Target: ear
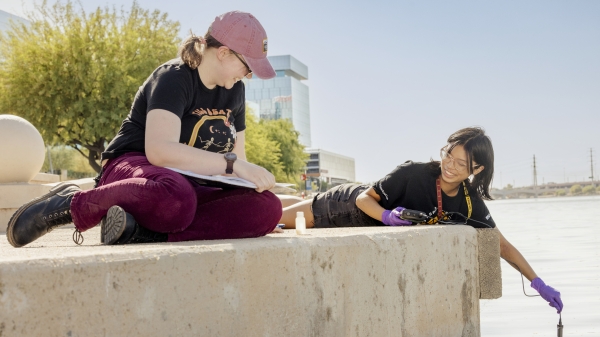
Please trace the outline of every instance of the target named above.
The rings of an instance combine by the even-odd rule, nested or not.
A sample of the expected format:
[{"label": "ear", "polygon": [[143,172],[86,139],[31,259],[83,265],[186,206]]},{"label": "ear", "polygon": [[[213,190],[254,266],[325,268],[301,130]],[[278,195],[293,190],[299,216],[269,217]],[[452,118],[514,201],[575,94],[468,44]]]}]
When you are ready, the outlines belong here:
[{"label": "ear", "polygon": [[231,53],[229,48],[225,46],[222,46],[218,48],[216,52],[217,56],[217,58],[221,61],[225,58]]},{"label": "ear", "polygon": [[474,170],[472,174],[475,175],[476,175],[483,171],[485,167],[484,166],[480,166]]}]

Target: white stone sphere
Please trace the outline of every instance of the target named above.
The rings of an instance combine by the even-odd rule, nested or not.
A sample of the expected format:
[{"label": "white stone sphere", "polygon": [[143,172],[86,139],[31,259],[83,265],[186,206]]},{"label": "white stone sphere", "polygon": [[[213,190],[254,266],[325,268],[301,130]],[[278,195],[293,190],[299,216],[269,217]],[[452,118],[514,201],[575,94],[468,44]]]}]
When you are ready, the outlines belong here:
[{"label": "white stone sphere", "polygon": [[26,120],[20,117],[12,115],[0,115],[0,183],[17,183],[28,182],[39,172],[43,165],[45,157],[45,149],[44,142],[41,135],[35,127]]}]

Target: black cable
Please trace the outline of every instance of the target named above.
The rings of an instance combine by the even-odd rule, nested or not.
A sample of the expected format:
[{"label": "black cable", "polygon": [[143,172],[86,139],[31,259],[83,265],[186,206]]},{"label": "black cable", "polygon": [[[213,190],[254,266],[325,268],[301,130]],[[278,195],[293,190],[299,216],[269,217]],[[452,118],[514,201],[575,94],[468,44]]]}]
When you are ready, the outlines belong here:
[{"label": "black cable", "polygon": [[540,295],[529,295],[525,292],[524,283],[523,273],[522,272],[518,265],[513,262],[510,261],[505,258],[503,258],[504,260],[512,266],[514,267],[520,272],[522,280],[523,292],[525,296],[531,297],[542,296]]},{"label": "black cable", "polygon": [[[450,216],[454,214],[459,215],[465,219],[463,224],[461,221],[460,223],[456,222],[448,222],[444,223],[444,221],[439,221],[437,222],[441,224],[460,225],[466,225],[468,220],[482,224],[488,227],[489,228],[494,228],[492,227],[486,223],[470,218],[465,217],[464,215],[459,212],[447,212],[446,214]],[[542,295],[529,295],[525,292],[524,283],[524,276],[519,266],[513,262],[504,258],[503,257],[504,260],[519,271],[521,275],[522,283],[522,287],[524,295],[528,297],[533,297],[540,296]]]},{"label": "black cable", "polygon": [[461,225],[466,225],[468,221],[471,221],[482,224],[489,228],[495,228],[493,227],[492,227],[488,224],[484,222],[480,221],[470,218],[468,218],[461,213],[459,212],[445,212],[445,215],[451,216],[453,215],[457,215],[461,216],[464,220],[464,222],[455,222],[442,220],[438,220],[439,225],[440,224]]},{"label": "black cable", "polygon": [[[466,225],[469,220],[479,223],[483,224],[489,228],[494,228],[483,222],[465,217],[464,215],[458,212],[448,212],[447,215],[457,214],[461,216],[465,219],[464,223],[454,222],[448,222],[444,223],[444,221],[437,221],[441,224],[458,225]],[[524,276],[519,266],[515,263],[503,257],[504,260],[519,271],[521,275],[522,283],[522,289],[525,296],[530,297],[534,297],[541,296],[540,294],[534,295],[530,295],[525,292],[524,281]],[[563,331],[562,316],[559,312],[559,322],[557,325],[557,337],[563,337]]]}]

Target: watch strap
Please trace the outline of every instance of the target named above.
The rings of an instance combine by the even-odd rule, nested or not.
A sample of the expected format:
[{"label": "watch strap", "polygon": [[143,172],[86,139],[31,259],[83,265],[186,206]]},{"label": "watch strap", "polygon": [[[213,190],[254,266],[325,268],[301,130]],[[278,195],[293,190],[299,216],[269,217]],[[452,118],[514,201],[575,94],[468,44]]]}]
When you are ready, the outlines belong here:
[{"label": "watch strap", "polygon": [[226,170],[226,174],[233,174],[233,165],[237,158],[237,156],[233,153],[229,152],[224,155],[224,157],[227,163]]}]

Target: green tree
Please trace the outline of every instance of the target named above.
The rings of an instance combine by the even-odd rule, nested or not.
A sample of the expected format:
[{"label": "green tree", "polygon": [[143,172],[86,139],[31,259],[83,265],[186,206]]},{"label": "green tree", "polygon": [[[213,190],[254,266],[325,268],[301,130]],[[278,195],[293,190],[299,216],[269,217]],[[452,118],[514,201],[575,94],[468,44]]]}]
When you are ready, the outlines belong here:
[{"label": "green tree", "polygon": [[303,171],[308,154],[304,153],[304,147],[298,140],[299,134],[293,127],[292,123],[287,120],[262,120],[258,121],[250,107],[246,105],[246,153],[248,161],[264,167],[272,173],[278,182],[292,182],[298,184],[300,183],[300,175]]},{"label": "green tree", "polygon": [[[88,164],[86,159],[79,154],[76,150],[69,146],[52,146],[50,149],[50,156],[52,160],[52,167],[55,172],[53,173],[58,173],[58,171],[67,170],[69,173],[69,177],[77,178],[82,177],[91,177],[96,175],[95,171]],[[50,170],[48,152],[46,152],[44,163],[41,170],[43,172],[49,172]]]},{"label": "green tree", "polygon": [[321,192],[327,191],[329,189],[329,185],[327,181],[324,178],[321,182],[321,186],[320,191]]},{"label": "green tree", "polygon": [[30,24],[17,24],[0,36],[0,111],[21,116],[36,126],[47,143],[68,145],[86,157],[90,166],[96,171],[100,170],[99,155],[104,151],[106,143],[114,137],[122,121],[128,113],[137,89],[154,69],[163,62],[175,56],[177,51],[179,23],[167,20],[167,14],[156,11],[142,10],[135,1],[129,11],[111,9],[106,7],[87,14],[81,8],[76,9],[71,1],[50,5],[44,0],[28,17]]},{"label": "green tree", "polygon": [[[71,151],[63,146],[47,147],[46,149],[46,153],[43,165],[40,172],[46,172],[58,174],[58,170],[68,169],[72,166],[73,162],[73,157],[71,152],[75,152],[71,149]],[[50,172],[49,156],[51,158],[52,164],[52,168],[54,172]]]},{"label": "green tree", "polygon": [[566,191],[562,189],[558,189],[560,190],[556,190],[555,193],[556,196],[564,196],[566,195]]},{"label": "green tree", "polygon": [[600,193],[600,186],[596,187],[596,192],[599,193]]},{"label": "green tree", "polygon": [[570,192],[573,195],[577,195],[581,193],[582,192],[582,188],[581,185],[577,184],[576,184],[572,186],[571,185]]},{"label": "green tree", "polygon": [[284,175],[280,181],[294,182],[299,183],[300,175],[303,171],[309,156],[308,154],[304,152],[305,148],[299,141],[299,132],[295,130],[292,123],[286,119],[280,119],[278,120],[261,120],[260,123],[265,129],[269,139],[277,143],[281,152],[280,162],[282,165]]},{"label": "green tree", "polygon": [[282,181],[281,178],[283,174],[283,167],[280,162],[281,152],[278,144],[269,138],[267,133],[262,125],[257,121],[250,108],[246,105],[246,121],[245,140],[246,156],[248,161],[255,164],[263,167],[272,173],[275,177],[277,181]]},{"label": "green tree", "polygon": [[595,194],[595,188],[593,186],[589,185],[588,185],[584,187],[583,188],[581,192],[586,195],[589,194]]}]

